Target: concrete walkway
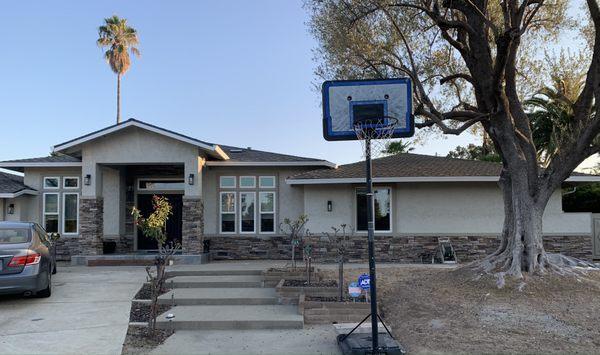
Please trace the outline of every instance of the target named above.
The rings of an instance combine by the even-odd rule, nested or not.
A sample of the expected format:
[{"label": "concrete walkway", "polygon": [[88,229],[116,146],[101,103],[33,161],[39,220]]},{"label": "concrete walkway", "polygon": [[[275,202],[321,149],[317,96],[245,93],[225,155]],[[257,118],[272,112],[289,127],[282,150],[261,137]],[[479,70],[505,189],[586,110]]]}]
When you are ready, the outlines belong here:
[{"label": "concrete walkway", "polygon": [[7,296],[0,297],[0,354],[6,354],[120,354],[128,326],[131,300],[145,279],[145,271],[143,267],[59,267],[58,272],[53,278],[53,296],[46,299],[26,298]]}]

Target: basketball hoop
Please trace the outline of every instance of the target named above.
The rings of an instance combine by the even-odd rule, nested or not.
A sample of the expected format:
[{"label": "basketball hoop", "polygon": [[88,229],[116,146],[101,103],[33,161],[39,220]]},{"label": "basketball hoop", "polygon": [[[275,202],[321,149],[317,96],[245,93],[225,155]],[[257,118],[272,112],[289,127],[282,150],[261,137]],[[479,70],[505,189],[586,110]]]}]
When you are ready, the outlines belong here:
[{"label": "basketball hoop", "polygon": [[390,116],[385,116],[375,119],[367,119],[357,122],[352,126],[357,138],[361,143],[362,147],[363,157],[364,159],[366,152],[366,142],[367,140],[371,143],[370,153],[372,157],[378,157],[384,154],[384,152],[388,143],[393,136],[399,121],[397,118]]}]

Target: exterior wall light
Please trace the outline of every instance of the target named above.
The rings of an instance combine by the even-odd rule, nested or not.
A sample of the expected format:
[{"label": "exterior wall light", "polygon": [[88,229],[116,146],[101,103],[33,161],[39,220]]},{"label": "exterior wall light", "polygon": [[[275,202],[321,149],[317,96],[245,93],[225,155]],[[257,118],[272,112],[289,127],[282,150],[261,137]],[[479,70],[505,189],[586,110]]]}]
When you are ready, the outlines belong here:
[{"label": "exterior wall light", "polygon": [[85,175],[84,179],[84,183],[87,187],[88,186],[91,184],[91,176],[92,175],[88,174],[86,175]]},{"label": "exterior wall light", "polygon": [[194,174],[189,174],[188,179],[188,184],[190,185],[194,185]]},{"label": "exterior wall light", "polygon": [[9,204],[7,211],[7,214],[13,215],[15,211],[15,205],[13,204]]},{"label": "exterior wall light", "polygon": [[328,212],[332,212],[333,207],[332,202],[330,199],[328,202],[327,200],[327,210]]}]

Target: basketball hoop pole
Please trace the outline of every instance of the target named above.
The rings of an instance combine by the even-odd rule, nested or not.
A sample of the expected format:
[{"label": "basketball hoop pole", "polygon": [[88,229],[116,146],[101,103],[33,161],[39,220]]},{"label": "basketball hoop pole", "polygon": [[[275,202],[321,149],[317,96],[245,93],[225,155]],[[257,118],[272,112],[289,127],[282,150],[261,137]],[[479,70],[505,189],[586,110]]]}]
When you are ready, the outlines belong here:
[{"label": "basketball hoop pole", "polygon": [[365,165],[366,163],[367,207],[368,235],[368,253],[369,261],[370,283],[371,318],[372,334],[372,351],[374,355],[379,348],[378,341],[378,321],[377,304],[376,281],[376,270],[374,252],[374,215],[373,192],[372,174],[371,151],[371,138],[367,137],[365,140]]}]

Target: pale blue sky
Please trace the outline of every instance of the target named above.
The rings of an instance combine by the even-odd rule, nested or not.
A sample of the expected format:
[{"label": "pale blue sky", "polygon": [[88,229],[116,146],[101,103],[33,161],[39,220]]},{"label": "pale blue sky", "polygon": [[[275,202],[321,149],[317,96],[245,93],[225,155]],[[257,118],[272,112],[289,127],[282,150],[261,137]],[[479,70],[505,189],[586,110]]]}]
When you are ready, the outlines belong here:
[{"label": "pale blue sky", "polygon": [[[123,118],[132,117],[208,141],[285,153],[323,158],[338,163],[352,162],[360,159],[360,145],[356,142],[327,142],[322,139],[320,97],[313,89],[314,82],[312,52],[316,45],[306,27],[307,16],[299,0],[219,1],[74,1],[16,1],[3,3],[0,18],[0,129],[2,133],[0,160],[23,158],[47,155],[53,145],[114,123],[116,78],[103,59],[102,50],[96,46],[97,28],[105,17],[115,14],[126,18],[139,32],[142,57],[135,60],[122,82]],[[443,154],[457,145],[469,143],[474,138],[464,136],[429,140],[425,146],[417,146],[416,153]]]}]

